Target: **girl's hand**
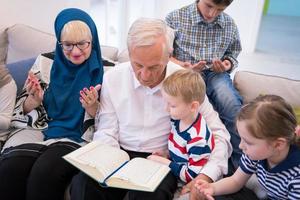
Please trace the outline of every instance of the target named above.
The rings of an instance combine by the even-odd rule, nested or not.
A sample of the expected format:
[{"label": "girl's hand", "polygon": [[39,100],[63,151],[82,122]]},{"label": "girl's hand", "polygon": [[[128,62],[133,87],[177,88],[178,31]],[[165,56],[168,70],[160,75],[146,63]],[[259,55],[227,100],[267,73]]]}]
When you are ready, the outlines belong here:
[{"label": "girl's hand", "polygon": [[203,196],[206,198],[204,199],[210,200],[214,200],[213,195],[212,197],[213,193],[214,193],[212,184],[207,182],[206,181],[201,179],[197,179],[196,181],[195,179],[194,187],[196,188],[196,192],[197,192],[199,196]]},{"label": "girl's hand", "polygon": [[84,89],[80,91],[80,99],[79,99],[81,103],[83,108],[85,108],[86,112],[93,117],[95,117],[99,103],[98,98],[99,100],[99,96],[98,92],[102,86],[99,84],[94,87],[92,86],[88,89],[89,88],[84,88]]},{"label": "girl's hand", "polygon": [[148,159],[159,163],[169,166],[169,164],[172,162],[170,160],[160,156],[156,155],[151,155],[146,158]]},{"label": "girl's hand", "polygon": [[29,72],[25,83],[26,91],[29,94],[24,103],[24,112],[27,113],[29,112],[40,105],[41,104],[43,100],[44,92],[40,85],[38,78],[35,76],[33,72]]}]

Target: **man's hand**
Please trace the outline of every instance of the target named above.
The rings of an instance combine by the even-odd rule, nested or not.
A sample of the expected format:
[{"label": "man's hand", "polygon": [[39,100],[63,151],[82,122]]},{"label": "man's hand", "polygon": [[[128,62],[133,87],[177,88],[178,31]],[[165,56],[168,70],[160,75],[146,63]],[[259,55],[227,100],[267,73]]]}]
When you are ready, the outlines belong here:
[{"label": "man's hand", "polygon": [[152,155],[155,155],[163,157],[168,159],[169,157],[169,150],[160,150],[152,152]]},{"label": "man's hand", "polygon": [[169,166],[169,164],[172,162],[168,159],[157,155],[150,155],[146,158],[148,159],[162,164]]}]

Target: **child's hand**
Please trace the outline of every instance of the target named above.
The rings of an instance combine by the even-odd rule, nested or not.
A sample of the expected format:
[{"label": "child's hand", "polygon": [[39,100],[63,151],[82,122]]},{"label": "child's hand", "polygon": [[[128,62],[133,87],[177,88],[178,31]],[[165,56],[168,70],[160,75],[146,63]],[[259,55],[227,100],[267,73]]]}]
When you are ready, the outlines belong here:
[{"label": "child's hand", "polygon": [[170,160],[160,156],[156,155],[151,155],[146,158],[148,159],[159,163],[169,166],[169,164],[172,162]]},{"label": "child's hand", "polygon": [[231,63],[230,61],[225,59],[226,60],[221,61],[220,59],[216,59],[212,61],[213,64],[212,69],[214,72],[221,73],[227,71],[231,69]]},{"label": "child's hand", "polygon": [[99,97],[98,92],[102,86],[99,84],[94,87],[92,86],[88,89],[89,88],[84,88],[84,89],[80,91],[80,99],[79,99],[81,103],[83,108],[87,111],[87,113],[93,117],[95,117],[99,102],[98,99]]},{"label": "child's hand", "polygon": [[213,190],[213,186],[209,183],[201,179],[197,179],[196,181],[195,179],[195,183],[194,185],[196,189],[199,194],[200,195],[204,195],[207,200],[214,200],[214,198],[212,196],[214,192]]},{"label": "child's hand", "polygon": [[189,62],[182,62],[182,67],[186,68],[187,69],[191,69],[195,71],[200,72],[205,68],[206,61],[199,61],[198,63],[192,64]]}]

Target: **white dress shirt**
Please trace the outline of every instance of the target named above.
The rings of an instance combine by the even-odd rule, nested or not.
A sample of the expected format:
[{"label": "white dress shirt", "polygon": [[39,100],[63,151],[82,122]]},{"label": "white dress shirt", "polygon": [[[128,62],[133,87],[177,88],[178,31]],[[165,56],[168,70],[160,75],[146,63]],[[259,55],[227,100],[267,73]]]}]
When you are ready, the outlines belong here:
[{"label": "white dress shirt", "polygon": [[[116,66],[104,74],[103,83],[101,88],[100,105],[100,109],[96,117],[96,130],[93,140],[101,140],[103,143],[133,151],[144,152],[150,152],[167,149],[168,137],[171,129],[170,116],[166,109],[166,105],[162,97],[160,84],[153,88],[146,87],[140,84],[136,78],[132,68],[130,62],[126,62]],[[231,153],[232,149],[230,142],[230,135],[216,113],[206,97],[200,108],[201,113],[207,122],[215,137],[215,148],[210,159],[201,172],[205,174],[214,180],[219,179],[223,174],[227,173],[227,161]],[[178,70],[183,68],[169,61],[166,71],[166,77]]]}]

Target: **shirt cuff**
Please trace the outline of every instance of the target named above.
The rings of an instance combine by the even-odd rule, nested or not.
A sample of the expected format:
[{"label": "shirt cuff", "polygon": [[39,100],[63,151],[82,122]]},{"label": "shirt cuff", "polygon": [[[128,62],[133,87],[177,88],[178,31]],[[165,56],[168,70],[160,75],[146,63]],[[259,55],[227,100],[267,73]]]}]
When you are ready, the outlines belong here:
[{"label": "shirt cuff", "polygon": [[209,164],[211,163],[206,163],[206,164],[201,171],[201,174],[203,174],[207,176],[213,180],[214,182],[222,178],[223,176],[223,174],[219,167],[217,167],[215,163]]},{"label": "shirt cuff", "polygon": [[177,177],[181,176],[180,175],[181,165],[177,164],[176,162],[172,161],[169,165],[170,168],[173,174]]}]

